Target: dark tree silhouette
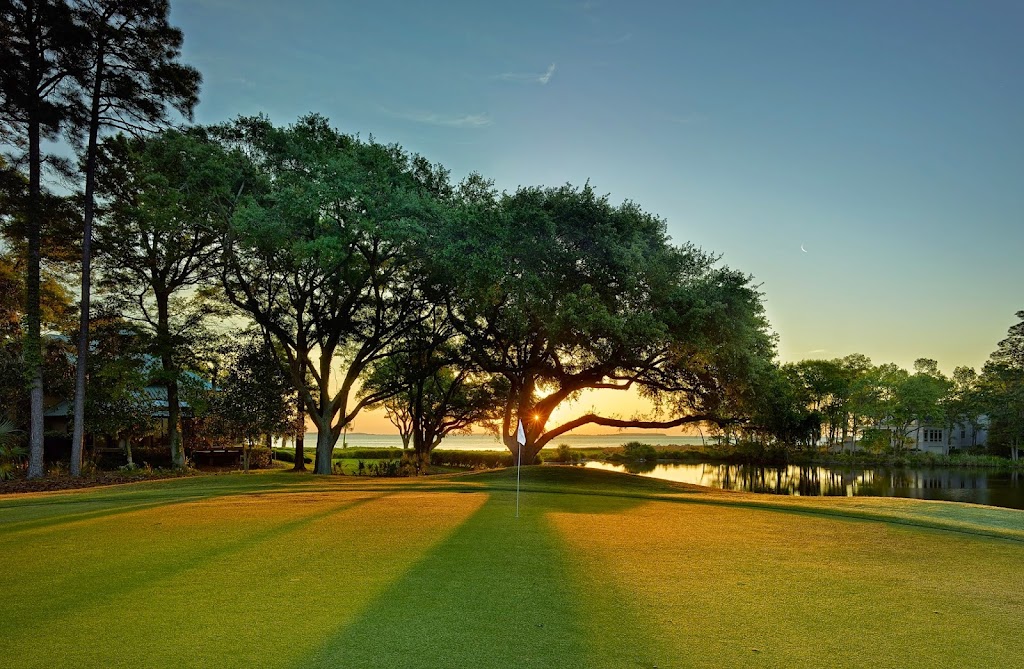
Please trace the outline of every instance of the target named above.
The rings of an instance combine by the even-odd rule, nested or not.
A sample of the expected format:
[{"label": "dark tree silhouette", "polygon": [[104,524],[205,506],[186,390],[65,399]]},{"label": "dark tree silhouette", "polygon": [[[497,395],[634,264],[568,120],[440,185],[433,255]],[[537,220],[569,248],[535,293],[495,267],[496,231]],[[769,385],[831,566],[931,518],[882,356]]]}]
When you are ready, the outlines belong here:
[{"label": "dark tree silhouette", "polygon": [[26,207],[27,266],[26,309],[27,325],[23,352],[31,402],[28,477],[35,478],[43,475],[43,383],[40,320],[40,243],[45,213],[42,179],[44,160],[41,143],[43,139],[54,139],[68,123],[81,116],[69,85],[78,68],[82,37],[67,3],[59,0],[1,0],[0,5],[0,135],[6,144],[14,149],[15,163],[28,162],[28,189]]},{"label": "dark tree silhouette", "polygon": [[219,144],[208,140],[204,131],[198,128],[184,133],[172,129],[146,138],[130,139],[122,135],[105,140],[100,147],[97,184],[99,192],[109,203],[96,225],[97,260],[102,266],[102,287],[114,298],[119,298],[125,313],[144,325],[154,336],[154,355],[161,360],[160,383],[167,388],[169,434],[173,464],[180,469],[185,463],[178,422],[180,415],[179,386],[182,358],[214,306],[205,297],[204,289],[216,281],[220,234],[232,216],[245,185],[244,163],[239,156],[225,153]]},{"label": "dark tree silhouette", "polygon": [[165,0],[79,0],[75,7],[75,20],[88,38],[83,52],[85,65],[77,76],[87,115],[84,155],[85,181],[81,281],[81,308],[76,377],[71,464],[72,476],[80,474],[84,429],[84,417],[91,292],[91,250],[98,137],[103,128],[119,129],[136,135],[156,130],[168,123],[170,107],[190,118],[197,99],[200,77],[197,70],[177,63],[183,38],[181,31],[168,23],[169,5]]}]

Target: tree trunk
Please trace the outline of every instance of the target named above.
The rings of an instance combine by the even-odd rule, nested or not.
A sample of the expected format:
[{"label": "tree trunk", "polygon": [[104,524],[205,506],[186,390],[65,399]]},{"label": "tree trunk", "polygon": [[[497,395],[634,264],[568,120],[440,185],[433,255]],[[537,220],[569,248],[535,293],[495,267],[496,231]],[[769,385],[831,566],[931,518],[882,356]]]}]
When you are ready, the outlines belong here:
[{"label": "tree trunk", "polygon": [[173,468],[180,470],[185,469],[185,458],[181,435],[178,425],[180,418],[180,405],[177,378],[170,378],[167,382],[168,410],[168,432]]},{"label": "tree trunk", "polygon": [[298,392],[298,403],[296,428],[295,437],[295,459],[292,471],[306,471],[304,449],[305,423],[305,407],[302,392]]},{"label": "tree trunk", "polygon": [[75,389],[72,445],[70,470],[72,476],[79,476],[81,472],[82,452],[84,441],[84,414],[87,362],[89,343],[90,307],[91,297],[91,241],[94,212],[94,193],[99,120],[99,108],[102,79],[103,54],[101,50],[98,57],[92,99],[87,155],[82,258],[80,320]]},{"label": "tree trunk", "polygon": [[843,422],[841,428],[841,440],[842,446],[841,451],[845,451],[845,447],[849,424],[848,423],[848,415],[845,411],[843,414]]},{"label": "tree trunk", "polygon": [[529,435],[527,435],[527,444],[522,447],[522,456],[520,461],[520,446],[517,441],[515,435],[504,437],[504,441],[507,448],[511,451],[513,458],[513,464],[532,465],[537,463],[537,456],[543,446],[542,444],[532,443]]},{"label": "tree trunk", "polygon": [[38,119],[32,117],[28,123],[29,157],[29,217],[27,229],[28,254],[26,319],[27,329],[23,354],[26,364],[26,371],[30,394],[30,448],[27,476],[30,479],[43,477],[44,435],[43,404],[44,396],[42,369],[42,354],[40,302],[40,249],[42,220],[41,201],[41,164],[40,127]]},{"label": "tree trunk", "polygon": [[133,460],[132,452],[130,442],[131,441],[127,439],[123,439],[121,442],[122,450],[125,452],[127,465],[130,469],[134,465]]},{"label": "tree trunk", "polygon": [[314,467],[314,474],[332,474],[332,456],[335,445],[337,441],[329,427],[329,421],[328,426],[325,430],[318,424],[318,432],[316,452]]},{"label": "tree trunk", "polygon": [[180,404],[178,382],[178,372],[173,359],[172,345],[169,322],[169,296],[163,292],[157,291],[156,298],[158,313],[158,324],[157,339],[167,392],[168,412],[168,434],[170,446],[172,465],[175,469],[181,470],[185,468],[185,458],[181,435],[178,425],[180,418]]}]

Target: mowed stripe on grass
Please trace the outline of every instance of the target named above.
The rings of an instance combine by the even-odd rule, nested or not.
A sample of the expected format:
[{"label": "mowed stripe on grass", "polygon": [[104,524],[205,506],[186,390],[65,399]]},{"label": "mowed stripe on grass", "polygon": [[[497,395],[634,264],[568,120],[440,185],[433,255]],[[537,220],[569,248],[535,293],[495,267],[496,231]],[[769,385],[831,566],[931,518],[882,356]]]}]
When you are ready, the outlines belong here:
[{"label": "mowed stripe on grass", "polygon": [[[202,667],[286,666],[355,615],[437,542],[464,522],[484,501],[485,495],[448,493],[381,495],[341,489],[330,493],[236,496],[142,511],[76,524],[74,533],[54,532],[44,537],[21,536],[21,551],[4,545],[5,555],[19,554],[2,579],[21,580],[3,584],[15,603],[2,616],[5,667]],[[345,575],[338,575],[340,565],[348,565]]]},{"label": "mowed stripe on grass", "polygon": [[0,499],[0,550],[7,560],[0,582],[8,596],[0,615],[0,656],[9,667],[315,667],[558,666],[562,667],[869,666],[887,667],[1024,666],[1024,654],[1013,642],[1024,604],[1018,587],[1024,565],[1023,512],[988,508],[879,500],[781,500],[753,495],[720,494],[623,475],[548,466],[525,469],[522,517],[514,518],[514,470],[404,481],[260,474]]},{"label": "mowed stripe on grass", "polygon": [[588,623],[604,657],[621,656],[632,638],[651,639],[650,667],[815,666],[842,667],[993,667],[1024,666],[1024,654],[1016,642],[1024,601],[1019,587],[1024,569],[1024,546],[1017,542],[875,522],[714,505],[686,505],[653,502],[615,514],[554,514],[552,518],[569,552],[589,556],[577,578],[591,583],[598,574],[601,581],[587,613]]}]

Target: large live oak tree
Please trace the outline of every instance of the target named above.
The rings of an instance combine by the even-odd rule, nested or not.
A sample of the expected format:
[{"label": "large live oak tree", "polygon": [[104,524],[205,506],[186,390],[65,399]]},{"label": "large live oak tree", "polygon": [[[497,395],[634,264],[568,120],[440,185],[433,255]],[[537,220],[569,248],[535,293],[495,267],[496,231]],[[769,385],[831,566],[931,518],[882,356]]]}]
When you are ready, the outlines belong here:
[{"label": "large live oak tree", "polygon": [[355,397],[357,379],[370,365],[393,352],[405,331],[425,314],[415,249],[418,241],[442,214],[434,196],[447,189],[446,173],[395,147],[362,140],[336,132],[323,117],[311,115],[286,128],[275,127],[264,118],[245,118],[219,130],[224,142],[247,154],[262,177],[260,190],[253,192],[227,229],[221,277],[228,300],[273,337],[318,434],[314,472],[323,474],[331,472],[331,453],[342,431],[364,407],[385,398],[377,392]]},{"label": "large live oak tree", "polygon": [[[665,428],[691,423],[735,421],[742,392],[752,386],[753,372],[770,360],[773,350],[758,291],[747,276],[719,265],[714,256],[687,245],[671,245],[664,221],[629,202],[615,206],[588,187],[527,188],[497,197],[479,182],[464,190],[463,205],[441,236],[433,241],[438,281],[453,284],[446,296],[453,323],[466,340],[466,350],[480,369],[505,378],[509,391],[504,402],[501,430],[505,445],[518,457],[517,418],[523,421],[527,441],[521,460],[532,463],[540,449],[559,435],[588,424],[616,427]],[[632,389],[653,400],[657,411],[651,416],[617,417],[588,413],[549,427],[554,409],[588,389]]]}]

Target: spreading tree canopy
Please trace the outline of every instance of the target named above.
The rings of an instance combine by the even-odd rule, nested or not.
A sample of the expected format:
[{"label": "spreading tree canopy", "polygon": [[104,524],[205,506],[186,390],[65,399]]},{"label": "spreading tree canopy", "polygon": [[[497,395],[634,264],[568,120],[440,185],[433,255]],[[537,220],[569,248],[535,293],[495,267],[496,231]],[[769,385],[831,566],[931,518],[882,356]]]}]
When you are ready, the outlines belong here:
[{"label": "spreading tree canopy", "polygon": [[245,118],[219,130],[225,144],[237,147],[249,157],[261,179],[226,231],[222,280],[228,299],[273,338],[319,436],[314,471],[330,474],[332,450],[341,433],[363,407],[384,400],[387,395],[374,393],[354,397],[358,379],[369,366],[391,353],[409,327],[421,320],[426,312],[415,244],[441,215],[437,198],[447,188],[446,173],[397,148],[338,133],[323,117],[311,115],[286,128],[275,127],[264,118]]},{"label": "spreading tree canopy", "polygon": [[[718,258],[691,246],[670,244],[664,221],[630,202],[615,206],[588,187],[524,188],[513,194],[495,195],[478,184],[464,191],[461,206],[433,245],[436,274],[450,285],[446,298],[453,323],[465,340],[468,354],[480,369],[505,378],[509,389],[504,401],[501,430],[504,442],[515,455],[518,451],[515,435],[518,418],[524,423],[527,441],[522,460],[531,463],[540,449],[553,438],[586,424],[620,427],[664,428],[699,422],[733,420],[758,368],[770,362],[773,350],[758,291],[747,276],[718,264]],[[556,408],[588,389],[635,389],[655,402],[659,415],[622,418],[589,413],[555,425],[548,425]]]},{"label": "spreading tree canopy", "polygon": [[160,360],[159,383],[167,388],[169,435],[174,466],[184,467],[184,455],[178,423],[180,413],[179,384],[183,359],[212,308],[203,291],[217,281],[221,231],[231,217],[246,183],[245,163],[239,155],[226,152],[199,128],[186,132],[169,130],[155,136],[131,139],[121,135],[102,142],[98,165],[98,191],[109,203],[98,222],[96,233],[101,288],[114,300],[118,300],[126,315],[142,325],[152,335],[153,355]]},{"label": "spreading tree canopy", "polygon": [[462,338],[455,334],[442,309],[434,308],[437,313],[412,330],[398,344],[396,352],[374,364],[362,383],[360,394],[391,395],[381,403],[390,420],[398,428],[406,449],[411,442],[416,454],[426,456],[448,435],[466,430],[475,424],[487,423],[501,417],[499,409],[506,390],[503,386],[502,378],[480,373],[462,349]]}]

